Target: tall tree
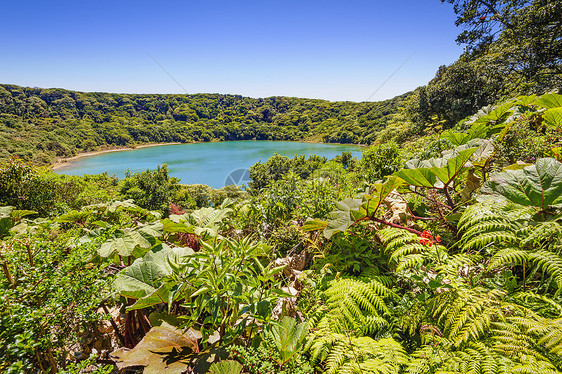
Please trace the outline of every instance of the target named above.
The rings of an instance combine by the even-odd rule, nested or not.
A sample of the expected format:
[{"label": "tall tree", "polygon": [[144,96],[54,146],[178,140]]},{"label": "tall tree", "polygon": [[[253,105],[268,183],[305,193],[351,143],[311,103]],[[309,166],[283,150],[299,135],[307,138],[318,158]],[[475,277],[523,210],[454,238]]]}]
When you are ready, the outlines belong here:
[{"label": "tall tree", "polygon": [[457,43],[467,45],[467,52],[479,56],[492,53],[505,62],[506,67],[512,72],[520,73],[526,80],[537,80],[543,75],[562,74],[562,2],[558,0],[440,0],[452,4],[457,17],[456,24],[464,29],[457,38]]}]

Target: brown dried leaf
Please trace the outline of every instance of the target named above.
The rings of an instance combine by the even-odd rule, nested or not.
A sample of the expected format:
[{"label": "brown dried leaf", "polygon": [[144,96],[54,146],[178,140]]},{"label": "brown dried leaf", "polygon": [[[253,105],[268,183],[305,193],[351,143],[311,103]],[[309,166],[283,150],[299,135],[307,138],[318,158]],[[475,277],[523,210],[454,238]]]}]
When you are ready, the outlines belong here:
[{"label": "brown dried leaf", "polygon": [[186,358],[187,354],[199,351],[197,340],[201,338],[201,334],[198,331],[190,329],[187,332],[163,322],[161,326],[153,327],[139,343],[132,349],[121,348],[115,351],[110,355],[119,369],[137,366],[145,366],[144,374],[157,373],[181,373],[187,370],[190,360]]}]

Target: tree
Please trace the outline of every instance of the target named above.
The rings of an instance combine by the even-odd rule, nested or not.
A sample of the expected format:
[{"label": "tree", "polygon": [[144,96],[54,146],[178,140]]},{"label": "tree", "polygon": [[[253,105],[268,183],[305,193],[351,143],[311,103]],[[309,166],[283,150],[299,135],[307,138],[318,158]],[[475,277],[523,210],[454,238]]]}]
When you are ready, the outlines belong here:
[{"label": "tree", "polygon": [[360,161],[361,166],[366,174],[367,180],[372,183],[382,179],[400,169],[402,165],[400,154],[400,149],[396,143],[392,141],[379,145],[370,147],[363,152],[363,156]]},{"label": "tree", "polygon": [[478,54],[489,53],[488,49],[492,44],[499,42],[504,53],[502,58],[508,58],[512,66],[529,78],[541,71],[546,69],[547,74],[558,74],[562,73],[560,65],[562,58],[562,3],[557,0],[440,0],[452,4],[457,15],[456,25],[464,28],[457,38],[458,43],[467,45],[468,52]]},{"label": "tree", "polygon": [[120,186],[120,192],[123,197],[127,199],[133,199],[135,203],[143,208],[153,210],[160,210],[168,213],[171,200],[172,192],[176,190],[179,180],[176,178],[169,178],[168,173],[167,164],[159,165],[156,170],[148,170],[132,174],[130,171],[127,170],[126,177],[122,182]]}]

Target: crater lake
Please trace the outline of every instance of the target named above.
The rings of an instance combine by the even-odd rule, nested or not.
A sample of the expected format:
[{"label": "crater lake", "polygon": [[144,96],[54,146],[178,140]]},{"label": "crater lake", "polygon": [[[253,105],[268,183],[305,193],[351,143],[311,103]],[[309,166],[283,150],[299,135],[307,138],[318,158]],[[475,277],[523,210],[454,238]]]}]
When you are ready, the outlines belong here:
[{"label": "crater lake", "polygon": [[166,145],[103,153],[90,156],[78,157],[56,167],[54,171],[61,174],[74,175],[109,173],[123,179],[126,171],[137,172],[149,169],[156,169],[157,165],[167,164],[169,175],[181,179],[182,184],[205,184],[215,188],[220,188],[229,184],[247,184],[247,173],[243,172],[259,161],[264,162],[275,153],[292,158],[296,155],[308,156],[315,154],[330,159],[346,151],[350,151],[354,157],[360,157],[363,148],[355,145],[280,141],[229,141],[225,142],[195,143]]}]

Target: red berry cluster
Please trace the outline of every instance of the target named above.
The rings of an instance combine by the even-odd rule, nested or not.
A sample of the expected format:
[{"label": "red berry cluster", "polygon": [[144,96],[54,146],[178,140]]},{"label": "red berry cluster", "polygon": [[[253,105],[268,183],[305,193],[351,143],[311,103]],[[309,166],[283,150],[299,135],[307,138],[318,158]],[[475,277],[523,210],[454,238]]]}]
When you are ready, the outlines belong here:
[{"label": "red berry cluster", "polygon": [[420,242],[420,244],[429,246],[430,247],[434,244],[441,241],[441,240],[440,236],[435,236],[435,237],[428,231],[424,231],[421,235]]}]

